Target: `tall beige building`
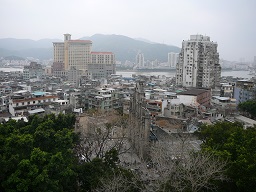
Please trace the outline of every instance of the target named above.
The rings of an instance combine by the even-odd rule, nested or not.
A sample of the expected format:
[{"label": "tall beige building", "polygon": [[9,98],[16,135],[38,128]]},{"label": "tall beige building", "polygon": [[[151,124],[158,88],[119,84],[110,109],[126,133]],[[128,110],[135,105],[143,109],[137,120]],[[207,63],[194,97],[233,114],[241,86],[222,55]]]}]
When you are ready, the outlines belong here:
[{"label": "tall beige building", "polygon": [[[115,55],[111,52],[92,52],[92,41],[88,40],[71,40],[71,34],[64,34],[64,42],[53,42],[54,52],[54,64],[53,62],[54,69],[53,75],[58,76],[66,76],[73,77],[81,75],[86,75],[91,78],[96,79],[101,78],[105,78],[111,75],[111,74],[115,74]],[[64,65],[64,70],[62,69]],[[75,78],[78,79],[79,77]]]},{"label": "tall beige building", "polygon": [[65,70],[69,70],[73,67],[74,67],[78,70],[86,71],[87,70],[87,66],[91,61],[91,55],[92,41],[88,40],[71,40],[71,35],[69,34],[64,34],[64,42],[53,42],[54,52],[54,62],[60,62],[64,63],[64,68]]}]

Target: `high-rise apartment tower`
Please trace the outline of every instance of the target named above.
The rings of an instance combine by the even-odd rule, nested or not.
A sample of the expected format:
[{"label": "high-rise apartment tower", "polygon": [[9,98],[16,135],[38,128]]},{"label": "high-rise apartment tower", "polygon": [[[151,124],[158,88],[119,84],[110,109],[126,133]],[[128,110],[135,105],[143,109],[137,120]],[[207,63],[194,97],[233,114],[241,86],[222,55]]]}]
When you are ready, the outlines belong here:
[{"label": "high-rise apartment tower", "polygon": [[176,68],[176,85],[184,87],[195,87],[214,88],[219,86],[220,82],[221,72],[221,68],[219,62],[219,54],[217,51],[217,42],[210,41],[210,37],[201,35],[191,35],[189,40],[182,42],[182,47]]},{"label": "high-rise apartment tower", "polygon": [[144,68],[145,67],[144,64],[145,64],[144,57],[143,53],[138,53],[136,56],[136,62],[137,68]]},{"label": "high-rise apartment tower", "polygon": [[170,68],[176,68],[177,62],[178,62],[179,54],[179,53],[170,52],[169,54],[168,52],[168,63]]}]

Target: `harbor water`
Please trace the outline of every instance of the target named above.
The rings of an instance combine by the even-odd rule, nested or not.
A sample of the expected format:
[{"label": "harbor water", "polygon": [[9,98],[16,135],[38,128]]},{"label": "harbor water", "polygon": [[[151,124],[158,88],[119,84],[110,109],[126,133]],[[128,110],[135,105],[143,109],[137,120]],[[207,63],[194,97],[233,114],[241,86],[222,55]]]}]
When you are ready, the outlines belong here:
[{"label": "harbor water", "polygon": [[[149,71],[116,71],[117,76],[118,75],[122,75],[124,77],[132,77],[133,74],[138,75],[156,76],[161,75],[159,76],[163,76],[163,75],[167,77],[174,77],[176,72],[175,73],[175,69],[174,71],[157,72]],[[247,79],[249,79],[254,76],[253,75],[249,75],[250,71],[222,71],[221,74],[221,76],[230,76]],[[23,69],[21,68],[0,68],[0,71],[8,72],[21,71],[22,73]]]},{"label": "harbor water", "polygon": [[[116,74],[121,75],[124,77],[132,77],[133,74],[140,75],[150,75],[154,76],[163,75],[167,77],[174,77],[176,72],[175,71],[159,72],[152,72],[144,71],[146,72],[138,71],[117,71]],[[221,74],[221,76],[231,76],[239,78],[249,79],[253,77],[253,75],[249,75],[250,72],[248,71],[222,71]]]}]

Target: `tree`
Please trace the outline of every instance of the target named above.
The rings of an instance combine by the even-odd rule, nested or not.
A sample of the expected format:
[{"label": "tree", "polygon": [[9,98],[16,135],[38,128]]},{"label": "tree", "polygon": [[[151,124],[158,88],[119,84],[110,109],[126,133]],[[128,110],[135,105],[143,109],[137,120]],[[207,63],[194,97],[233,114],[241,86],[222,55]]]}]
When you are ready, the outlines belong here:
[{"label": "tree", "polygon": [[[104,158],[95,158],[88,162],[82,162],[78,165],[77,170],[78,176],[79,190],[82,191],[118,191],[121,189],[124,191],[138,191],[140,188],[140,182],[135,175],[131,173],[131,171],[121,168],[118,164],[118,159],[119,161],[117,150],[113,149],[107,152]],[[119,180],[122,179],[122,182]]]},{"label": "tree", "polygon": [[[89,125],[92,132],[85,137],[81,137],[81,141],[87,141],[82,145],[84,150],[92,156],[86,160],[77,157],[80,151],[75,150],[75,146],[79,146],[80,141],[78,136],[74,131],[75,117],[71,114],[61,114],[57,116],[50,114],[42,117],[36,116],[30,116],[28,122],[10,120],[0,125],[0,184],[0,191],[88,191],[92,191],[98,189],[102,189],[103,181],[111,178],[114,179],[118,175],[131,183],[133,176],[129,170],[122,169],[119,165],[119,159],[118,155],[123,151],[124,142],[126,139],[122,131],[120,133],[118,128],[125,129],[125,120],[116,115],[105,115],[103,119],[98,118],[94,122]],[[136,185],[128,184],[129,190],[134,192]],[[103,120],[106,116],[108,120]],[[91,150],[86,148],[91,146]]]},{"label": "tree", "polygon": [[226,178],[224,174],[225,170],[226,162],[211,153],[192,150],[190,146],[192,144],[188,141],[186,142],[178,142],[173,143],[167,142],[157,142],[153,147],[151,151],[151,157],[153,166],[151,175],[157,175],[153,181],[154,191],[195,191],[212,190],[216,188],[215,182],[225,180]]},{"label": "tree", "polygon": [[[29,121],[27,122],[10,120],[4,124],[0,124],[0,151],[1,149],[0,160],[1,165],[0,168],[0,191],[75,191],[77,185],[76,180],[76,174],[75,170],[76,162],[75,156],[73,152],[73,148],[77,141],[76,135],[73,131],[74,123],[72,115],[63,115],[56,118],[52,115],[46,115],[43,117],[35,116],[29,116]],[[60,119],[62,123],[60,126]]]},{"label": "tree", "polygon": [[240,123],[232,123],[225,122],[221,123],[218,123],[214,125],[202,126],[199,135],[203,139],[202,150],[204,151],[208,151],[222,158],[228,159],[228,163],[227,176],[231,179],[228,181],[223,183],[223,191],[256,191],[256,131],[256,127],[245,129],[243,127]]},{"label": "tree", "polygon": [[130,172],[126,171],[126,175],[124,172],[120,171],[115,171],[110,177],[106,178],[101,178],[99,182],[100,182],[100,185],[93,191],[98,192],[121,192],[119,191],[128,192],[138,192],[143,190],[143,186],[138,177]]},{"label": "tree", "polygon": [[112,112],[103,114],[99,113],[94,114],[91,116],[87,116],[88,120],[86,121],[86,125],[82,125],[87,128],[80,129],[80,143],[76,148],[77,154],[81,160],[88,162],[92,161],[95,158],[101,158],[101,159],[105,157],[106,153],[112,150],[116,150],[119,155],[128,152],[130,148],[128,144],[127,133],[126,129],[127,124],[126,117],[118,115]]},{"label": "tree", "polygon": [[[127,144],[126,131],[127,121],[125,116],[121,116],[116,113],[111,112],[107,113],[94,113],[86,116],[86,120],[81,120],[80,118],[80,123],[85,122],[86,124],[80,125],[80,142],[76,148],[76,153],[79,158],[80,165],[78,165],[78,175],[79,187],[81,191],[88,191],[93,190],[100,191],[104,190],[107,185],[109,190],[114,188],[112,187],[114,186],[118,187],[114,190],[119,190],[119,185],[113,184],[119,182],[119,178],[122,178],[127,185],[128,189],[126,190],[135,191],[135,183],[133,186],[132,178],[134,178],[134,175],[130,173],[130,171],[124,169],[119,166],[119,155],[126,152],[131,148]],[[125,186],[122,186],[122,189],[126,188]]]},{"label": "tree", "polygon": [[238,108],[241,111],[247,116],[251,118],[256,119],[256,101],[254,100],[249,100],[241,103],[239,103]]}]

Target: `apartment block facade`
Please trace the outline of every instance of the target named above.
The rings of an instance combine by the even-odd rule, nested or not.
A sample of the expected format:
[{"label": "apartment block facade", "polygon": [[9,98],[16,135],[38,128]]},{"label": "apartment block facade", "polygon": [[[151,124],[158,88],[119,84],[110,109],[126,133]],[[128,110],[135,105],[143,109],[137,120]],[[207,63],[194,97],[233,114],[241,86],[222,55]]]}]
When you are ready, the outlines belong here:
[{"label": "apartment block facade", "polygon": [[217,51],[217,43],[210,41],[210,37],[201,35],[191,35],[189,40],[182,42],[182,47],[176,68],[176,85],[184,87],[196,87],[211,88],[215,88],[220,85],[221,69],[219,62],[219,54]]}]

